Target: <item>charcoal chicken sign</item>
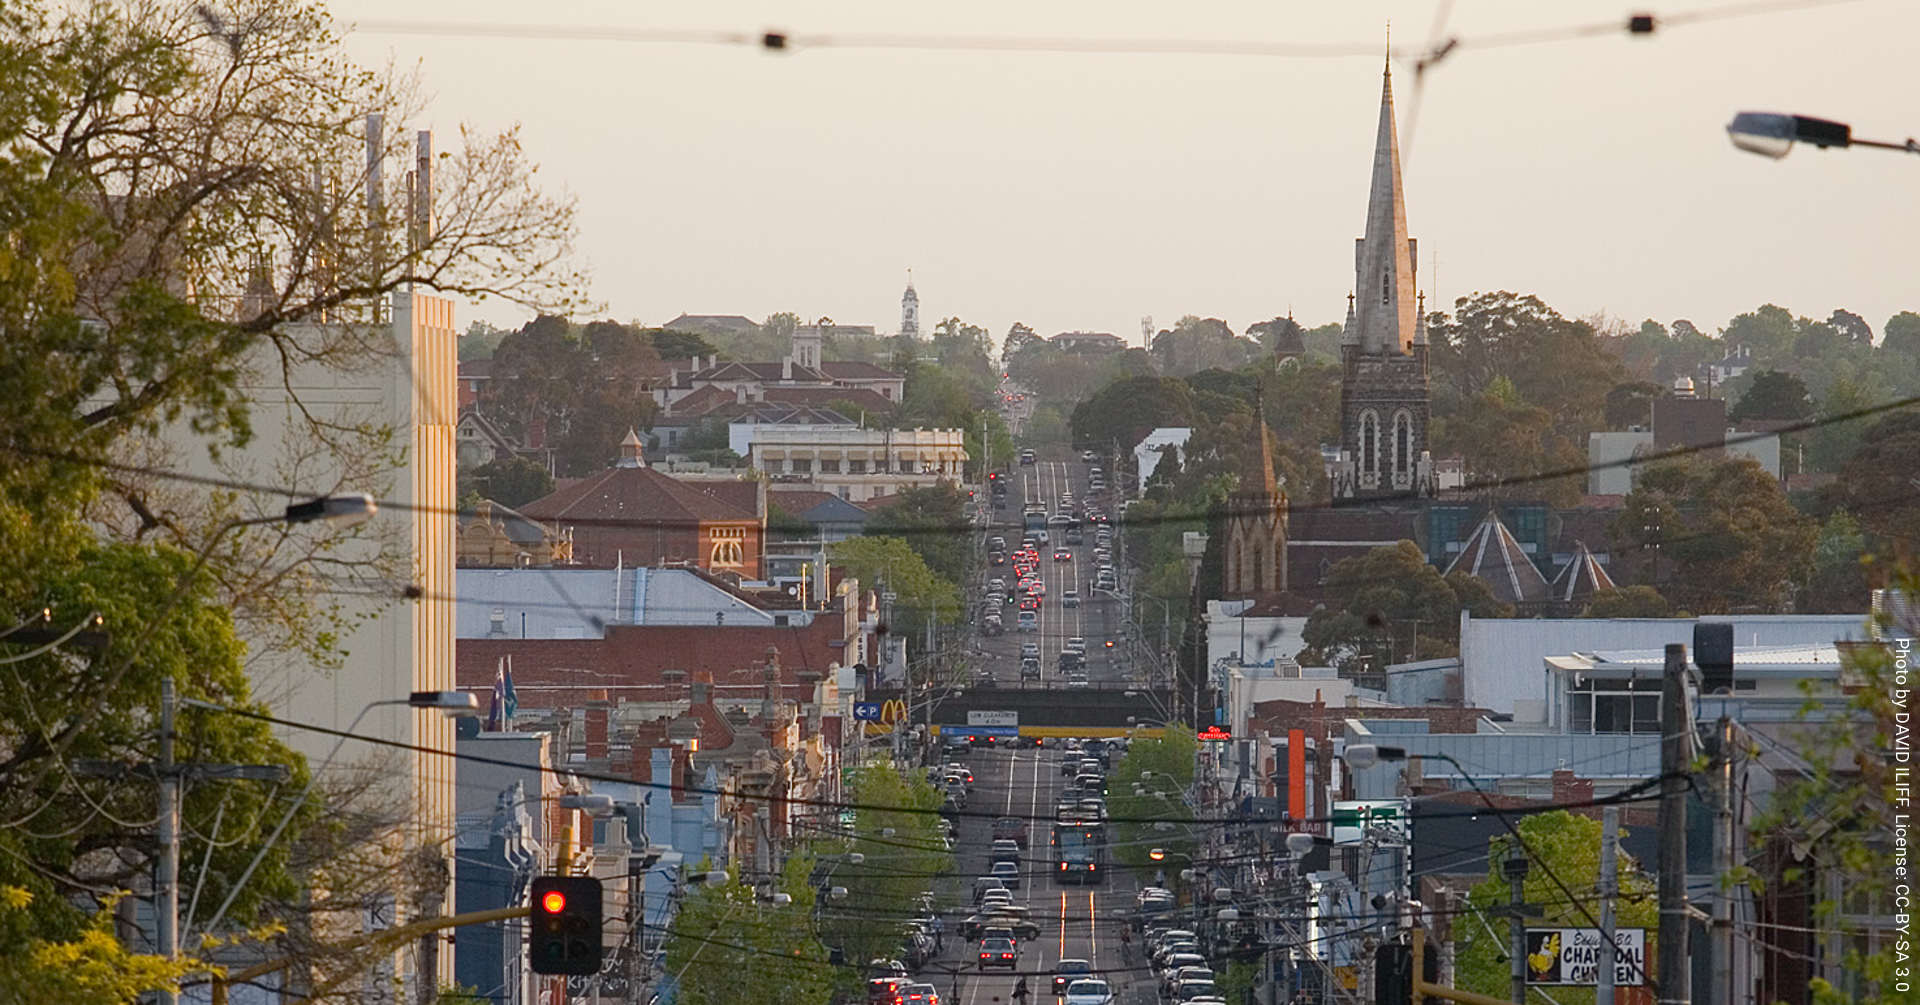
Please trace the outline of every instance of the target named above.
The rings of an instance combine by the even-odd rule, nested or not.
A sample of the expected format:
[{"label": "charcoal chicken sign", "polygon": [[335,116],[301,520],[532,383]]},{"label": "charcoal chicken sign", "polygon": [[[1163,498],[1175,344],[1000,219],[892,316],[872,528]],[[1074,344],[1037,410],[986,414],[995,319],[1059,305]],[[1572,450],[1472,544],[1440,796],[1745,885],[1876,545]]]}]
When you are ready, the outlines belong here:
[{"label": "charcoal chicken sign", "polygon": [[[1527,983],[1537,985],[1597,986],[1605,940],[1597,928],[1529,928],[1526,933],[1527,947],[1526,965]],[[1617,928],[1614,933],[1614,986],[1619,987],[1644,985],[1646,972],[1645,928]]]}]

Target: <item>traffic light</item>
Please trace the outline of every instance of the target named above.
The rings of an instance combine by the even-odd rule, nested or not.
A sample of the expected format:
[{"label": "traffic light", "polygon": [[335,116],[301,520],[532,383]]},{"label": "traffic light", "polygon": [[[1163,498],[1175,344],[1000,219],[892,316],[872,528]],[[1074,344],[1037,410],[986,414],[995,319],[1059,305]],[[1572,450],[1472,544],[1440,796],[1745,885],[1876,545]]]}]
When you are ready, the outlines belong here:
[{"label": "traffic light", "polygon": [[532,885],[532,930],[529,953],[531,969],[536,973],[554,975],[591,975],[599,972],[601,965],[602,890],[598,880],[592,877],[544,876],[534,878]]},{"label": "traffic light", "polygon": [[1104,644],[1106,648],[1110,649],[1114,647],[1114,641],[1110,639],[1106,640]]}]

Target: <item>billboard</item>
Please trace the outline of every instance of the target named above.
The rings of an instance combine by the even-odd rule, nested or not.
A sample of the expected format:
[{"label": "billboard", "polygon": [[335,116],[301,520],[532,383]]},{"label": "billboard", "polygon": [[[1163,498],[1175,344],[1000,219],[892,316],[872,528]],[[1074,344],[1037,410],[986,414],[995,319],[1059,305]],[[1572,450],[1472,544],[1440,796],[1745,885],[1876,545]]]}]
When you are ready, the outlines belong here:
[{"label": "billboard", "polygon": [[967,715],[967,726],[1006,727],[1019,725],[1017,711],[991,710],[968,710]]},{"label": "billboard", "polygon": [[1405,799],[1385,800],[1338,800],[1333,803],[1332,816],[1332,843],[1337,846],[1362,844],[1370,830],[1376,827],[1389,828],[1398,838],[1388,844],[1405,844],[1408,836],[1408,805]]},{"label": "billboard", "polygon": [[[1595,928],[1528,928],[1526,932],[1526,975],[1528,984],[1596,986],[1604,941],[1600,930]],[[1645,928],[1615,928],[1613,940],[1616,947],[1614,985],[1620,987],[1644,985],[1647,969]]]}]

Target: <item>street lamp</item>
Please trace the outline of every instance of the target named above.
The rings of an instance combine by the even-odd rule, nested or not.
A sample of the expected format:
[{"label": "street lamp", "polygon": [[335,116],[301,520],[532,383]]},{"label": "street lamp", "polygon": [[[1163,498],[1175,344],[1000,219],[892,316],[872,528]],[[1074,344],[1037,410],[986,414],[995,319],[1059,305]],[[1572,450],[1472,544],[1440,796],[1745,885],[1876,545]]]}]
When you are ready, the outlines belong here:
[{"label": "street lamp", "polygon": [[[456,691],[417,691],[402,699],[376,700],[365,705],[338,738],[318,768],[312,772],[306,785],[290,804],[280,820],[230,889],[227,896],[203,927],[202,931],[211,931],[231,906],[252,875],[302,806],[334,757],[367,713],[376,707],[404,705],[417,709],[439,709],[450,718],[474,718],[479,716],[478,700],[471,693]],[[183,704],[215,711],[230,712],[234,710],[221,705],[189,698],[183,700]],[[610,813],[612,805],[610,797],[600,796],[607,808]]]},{"label": "street lamp", "polygon": [[1861,146],[1920,154],[1920,142],[1910,137],[1903,144],[1853,138],[1849,124],[1828,120],[1791,114],[1747,111],[1738,113],[1726,127],[1731,142],[1739,149],[1776,159],[1784,158],[1797,140],[1821,148]]}]

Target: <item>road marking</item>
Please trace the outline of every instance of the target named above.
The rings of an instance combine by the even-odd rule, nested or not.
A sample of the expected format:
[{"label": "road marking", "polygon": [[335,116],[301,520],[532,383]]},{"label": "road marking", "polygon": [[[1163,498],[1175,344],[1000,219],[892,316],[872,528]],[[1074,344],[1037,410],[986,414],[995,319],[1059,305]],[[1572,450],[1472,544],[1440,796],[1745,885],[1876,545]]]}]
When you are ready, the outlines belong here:
[{"label": "road marking", "polygon": [[1063,889],[1060,894],[1059,935],[1059,941],[1058,958],[1065,958],[1066,927],[1067,909],[1067,892]]},{"label": "road marking", "polygon": [[1089,925],[1089,931],[1090,959],[1097,959],[1098,955],[1097,928],[1095,921],[1095,893],[1092,889],[1087,894]]}]

